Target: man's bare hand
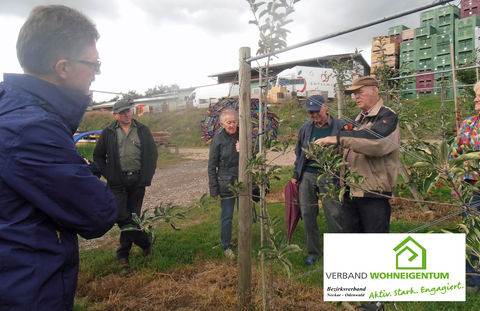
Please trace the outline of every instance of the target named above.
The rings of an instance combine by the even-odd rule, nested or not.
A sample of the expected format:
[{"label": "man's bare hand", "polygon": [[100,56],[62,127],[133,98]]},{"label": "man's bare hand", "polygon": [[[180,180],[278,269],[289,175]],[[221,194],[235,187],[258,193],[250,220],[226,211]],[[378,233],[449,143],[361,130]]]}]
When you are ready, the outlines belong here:
[{"label": "man's bare hand", "polygon": [[293,184],[298,184],[298,180],[294,178],[292,178],[291,181]]},{"label": "man's bare hand", "polygon": [[318,145],[335,145],[337,144],[337,140],[336,136],[329,136],[327,137],[321,138],[316,140],[314,143]]}]

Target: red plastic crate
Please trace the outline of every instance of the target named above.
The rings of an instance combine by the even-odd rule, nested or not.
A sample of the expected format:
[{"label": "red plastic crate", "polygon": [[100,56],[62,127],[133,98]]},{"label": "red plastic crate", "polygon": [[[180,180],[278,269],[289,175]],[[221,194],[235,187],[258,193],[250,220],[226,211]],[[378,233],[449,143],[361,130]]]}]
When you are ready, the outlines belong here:
[{"label": "red plastic crate", "polygon": [[471,16],[474,15],[480,16],[480,12],[479,7],[473,7],[475,8],[462,9],[461,12],[461,18],[466,18]]},{"label": "red plastic crate", "polygon": [[435,90],[433,89],[434,85],[434,75],[433,71],[429,70],[431,71],[424,71],[418,72],[418,74],[431,72],[432,74],[425,75],[419,76],[416,77],[416,88],[421,90],[416,90],[417,94],[424,93],[431,93]]},{"label": "red plastic crate", "polygon": [[480,0],[462,0],[460,6],[460,12],[461,18],[465,18],[473,15],[477,15],[480,16],[480,9],[479,11],[480,4]]}]

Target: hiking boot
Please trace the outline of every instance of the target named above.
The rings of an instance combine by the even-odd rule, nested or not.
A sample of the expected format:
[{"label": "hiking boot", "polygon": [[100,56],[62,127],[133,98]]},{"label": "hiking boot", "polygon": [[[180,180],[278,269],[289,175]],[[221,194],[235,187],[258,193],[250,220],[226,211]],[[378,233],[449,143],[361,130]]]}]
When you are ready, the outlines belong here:
[{"label": "hiking boot", "polygon": [[150,244],[147,248],[143,249],[143,257],[145,258],[149,256],[153,253],[153,244]]},{"label": "hiking boot", "polygon": [[479,293],[480,291],[480,286],[476,285],[470,286],[472,285],[467,285],[466,290],[466,291],[468,294],[472,294],[474,295]]},{"label": "hiking boot", "polygon": [[230,249],[226,249],[224,252],[225,256],[229,259],[233,259],[235,258],[235,254],[233,253],[232,249],[228,248]]},{"label": "hiking boot", "polygon": [[130,267],[129,259],[127,258],[119,258],[118,260],[118,264],[122,270],[125,269],[129,269]]}]

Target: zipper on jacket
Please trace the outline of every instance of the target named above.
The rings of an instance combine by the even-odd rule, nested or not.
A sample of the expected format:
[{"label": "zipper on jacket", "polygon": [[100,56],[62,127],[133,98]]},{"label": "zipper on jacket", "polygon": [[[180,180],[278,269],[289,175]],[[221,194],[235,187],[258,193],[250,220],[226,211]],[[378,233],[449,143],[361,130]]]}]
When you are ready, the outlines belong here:
[{"label": "zipper on jacket", "polygon": [[57,238],[57,240],[58,244],[62,244],[62,240],[60,231],[56,230]]}]

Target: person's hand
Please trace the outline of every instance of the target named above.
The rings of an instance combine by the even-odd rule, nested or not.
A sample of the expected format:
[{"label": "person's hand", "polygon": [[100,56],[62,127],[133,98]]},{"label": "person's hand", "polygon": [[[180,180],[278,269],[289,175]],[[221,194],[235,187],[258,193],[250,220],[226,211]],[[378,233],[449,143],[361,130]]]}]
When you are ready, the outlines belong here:
[{"label": "person's hand", "polygon": [[336,136],[329,136],[315,140],[314,144],[315,143],[317,145],[335,145],[337,144],[337,140]]},{"label": "person's hand", "polygon": [[90,165],[90,161],[86,158],[85,157],[83,158],[87,165]]},{"label": "person's hand", "polygon": [[293,184],[298,184],[298,180],[294,178],[292,178],[291,181]]},{"label": "person's hand", "polygon": [[239,152],[240,148],[239,143],[239,141],[237,141],[235,147],[236,147],[236,151]]},{"label": "person's hand", "polygon": [[459,197],[458,193],[454,190],[452,188],[451,192],[451,196],[454,198],[458,199]]}]

